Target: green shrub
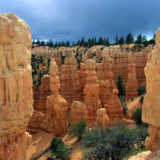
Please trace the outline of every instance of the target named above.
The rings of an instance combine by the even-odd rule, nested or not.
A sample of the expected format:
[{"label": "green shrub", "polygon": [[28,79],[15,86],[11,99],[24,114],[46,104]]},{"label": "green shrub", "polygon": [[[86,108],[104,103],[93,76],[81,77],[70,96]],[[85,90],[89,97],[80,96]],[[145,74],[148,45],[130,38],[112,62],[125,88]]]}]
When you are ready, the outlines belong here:
[{"label": "green shrub", "polygon": [[132,118],[135,122],[136,120],[136,124],[141,125],[142,123],[142,108],[138,108],[133,112],[132,117]]},{"label": "green shrub", "polygon": [[84,143],[85,146],[90,147],[91,147],[91,150],[83,156],[86,158],[89,159],[95,159],[99,160],[104,159],[109,160],[107,159],[112,158],[112,160],[120,160],[124,158],[126,154],[134,149],[134,145],[136,142],[136,135],[133,129],[125,127],[124,123],[123,125],[119,125],[118,127],[114,127],[110,128],[106,131],[103,131],[105,130],[99,128],[95,128],[87,132],[87,133],[83,139]]},{"label": "green shrub", "polygon": [[146,93],[146,87],[144,86],[140,86],[137,90],[137,92],[139,96],[145,93]]},{"label": "green shrub", "polygon": [[128,104],[124,103],[122,105],[123,110],[123,114],[126,115],[128,108],[127,109],[127,105]]},{"label": "green shrub", "polygon": [[140,102],[143,103],[144,99],[144,98],[143,94],[140,98]]},{"label": "green shrub", "polygon": [[141,149],[145,149],[146,148],[145,145],[145,140],[148,135],[148,127],[144,126],[140,126],[142,127],[137,127],[135,130],[136,136],[137,134],[137,139],[136,143],[139,149],[140,148]]},{"label": "green shrub", "polygon": [[76,124],[71,126],[68,131],[68,134],[74,137],[78,137],[78,138],[80,141],[85,131],[87,124],[88,123],[84,121],[80,121],[76,123]]},{"label": "green shrub", "polygon": [[58,159],[63,160],[68,159],[68,157],[71,153],[71,151],[64,143],[61,139],[55,138],[54,138],[51,143],[50,150],[52,154],[52,159],[56,159],[56,160]]},{"label": "green shrub", "polygon": [[119,98],[121,96],[125,97],[126,95],[125,85],[124,84],[120,75],[118,77],[117,84],[117,88],[119,92],[118,94]]}]

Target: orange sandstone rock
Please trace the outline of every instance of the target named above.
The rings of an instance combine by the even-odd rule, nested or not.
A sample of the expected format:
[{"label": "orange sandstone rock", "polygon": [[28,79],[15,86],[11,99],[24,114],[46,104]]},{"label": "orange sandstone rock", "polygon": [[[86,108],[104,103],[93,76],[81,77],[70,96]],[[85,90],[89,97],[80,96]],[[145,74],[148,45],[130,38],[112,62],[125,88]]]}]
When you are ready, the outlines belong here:
[{"label": "orange sandstone rock", "polygon": [[97,125],[101,127],[105,130],[107,126],[108,123],[109,125],[109,119],[107,115],[106,114],[106,109],[104,108],[99,109],[97,111],[96,124]]},{"label": "orange sandstone rock", "polygon": [[106,108],[106,112],[111,122],[112,121],[117,121],[122,120],[124,116],[123,117],[123,112],[120,101],[117,95],[118,95],[118,91],[117,89],[113,89],[112,92],[111,96],[107,104],[104,105],[104,108]]},{"label": "orange sandstone rock", "polygon": [[99,96],[100,88],[98,83],[96,82],[98,78],[97,78],[95,69],[96,67],[95,61],[91,59],[88,59],[86,63],[87,69],[87,82],[85,86],[84,91],[85,98],[84,103],[86,104],[87,110],[87,115],[88,119],[87,117],[89,124],[89,126],[94,126],[96,118],[96,113],[97,109],[101,108],[101,104]]},{"label": "orange sandstone rock", "polygon": [[73,125],[79,121],[87,121],[87,114],[86,105],[83,103],[78,101],[74,101],[71,106],[70,111],[70,121],[71,125]]},{"label": "orange sandstone rock", "polygon": [[142,111],[142,121],[149,124],[149,138],[147,138],[146,143],[147,148],[153,152],[156,151],[160,150],[160,102],[159,98],[160,90],[160,49],[160,28],[159,28],[156,35],[156,44],[152,52],[150,54],[149,52],[147,64],[145,68],[146,81],[147,87],[147,94],[143,104]]},{"label": "orange sandstone rock", "polygon": [[32,73],[30,64],[31,56],[31,34],[29,28],[24,21],[16,16],[12,13],[7,14],[0,14],[0,75],[0,159],[9,160],[7,159],[16,160],[25,160],[27,147],[31,141],[31,137],[26,131],[27,125],[32,114],[33,95],[32,92]]},{"label": "orange sandstone rock", "polygon": [[80,89],[78,73],[77,67],[77,63],[74,55],[72,55],[72,56],[68,58],[66,56],[65,60],[65,64],[63,65],[62,66],[62,73],[60,77],[60,81],[61,85],[60,90],[61,95],[66,99],[70,107],[70,105],[71,105],[73,101],[82,100],[81,97],[83,96],[81,95],[82,93]]},{"label": "orange sandstone rock", "polygon": [[129,63],[128,64],[128,74],[126,88],[126,100],[130,99],[132,96],[134,97],[138,96],[137,91],[138,86],[136,76],[135,63],[134,65],[133,60],[134,62],[132,54],[128,54],[130,55],[130,58],[128,58]]},{"label": "orange sandstone rock", "polygon": [[34,109],[41,112],[45,114],[47,111],[46,105],[47,95],[48,97],[51,93],[50,88],[50,76],[48,75],[44,75],[44,77],[42,77],[41,81],[41,85],[39,87],[37,93],[34,88],[33,92],[34,90]]},{"label": "orange sandstone rock", "polygon": [[50,72],[49,70],[50,76],[50,85],[51,95],[47,97],[46,105],[47,109],[47,115],[46,119],[43,120],[46,121],[46,125],[47,123],[45,130],[51,132],[55,131],[54,132],[56,136],[60,136],[64,134],[67,130],[68,125],[67,120],[68,104],[66,100],[60,96],[59,92],[60,86],[58,74],[58,68],[54,59],[52,59],[50,65]]}]

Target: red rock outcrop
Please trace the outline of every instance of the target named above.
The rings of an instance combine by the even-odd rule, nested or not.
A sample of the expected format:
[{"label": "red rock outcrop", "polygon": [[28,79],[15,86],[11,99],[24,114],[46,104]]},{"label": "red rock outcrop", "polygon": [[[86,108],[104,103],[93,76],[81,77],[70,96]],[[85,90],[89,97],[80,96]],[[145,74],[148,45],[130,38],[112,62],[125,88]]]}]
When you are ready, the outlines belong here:
[{"label": "red rock outcrop", "polygon": [[34,105],[34,109],[43,113],[46,114],[47,110],[46,105],[47,95],[48,97],[51,93],[50,88],[50,76],[48,75],[44,75],[46,76],[42,77],[41,81],[41,85],[39,86],[38,91],[35,91],[35,89],[33,89]]},{"label": "red rock outcrop", "polygon": [[107,80],[103,81],[103,80],[99,81],[98,82],[98,83],[100,87],[100,96],[99,94],[100,98],[102,107],[104,107],[105,104],[107,104],[111,96],[110,85],[109,81]]},{"label": "red rock outcrop", "polygon": [[84,91],[85,98],[84,103],[86,104],[87,110],[87,117],[89,124],[89,126],[94,126],[95,124],[96,117],[96,113],[97,109],[101,108],[101,104],[99,96],[100,88],[98,83],[96,82],[98,78],[97,79],[95,68],[96,70],[96,64],[94,60],[90,59],[88,59],[86,63],[87,69],[87,82],[85,86]]},{"label": "red rock outcrop", "polygon": [[150,54],[149,52],[147,64],[145,68],[146,81],[147,87],[147,94],[143,104],[142,111],[142,121],[149,124],[149,130],[148,128],[149,133],[149,137],[146,140],[146,144],[147,148],[153,152],[155,151],[159,151],[160,149],[160,105],[159,95],[160,93],[160,28],[159,28],[156,35],[156,44],[152,52]]},{"label": "red rock outcrop", "polygon": [[86,105],[83,103],[78,101],[74,101],[71,106],[70,111],[70,121],[71,125],[73,125],[79,121],[87,121],[87,114]]},{"label": "red rock outcrop", "polygon": [[107,104],[104,105],[105,110],[106,108],[106,113],[110,120],[111,121],[117,121],[122,120],[124,116],[123,115],[123,110],[121,106],[121,103],[117,95],[118,95],[118,91],[117,89],[113,89],[111,95],[111,96]]},{"label": "red rock outcrop", "polygon": [[82,93],[80,89],[78,73],[77,67],[77,63],[74,55],[72,55],[72,56],[68,58],[66,56],[65,61],[65,63],[66,64],[62,65],[62,73],[60,77],[60,81],[61,85],[60,92],[62,96],[66,99],[70,107],[70,105],[71,105],[73,101],[80,101],[82,100],[81,96],[82,98]]},{"label": "red rock outcrop", "polygon": [[33,95],[32,90],[32,73],[30,64],[31,56],[31,34],[29,28],[24,21],[16,16],[12,13],[7,14],[0,14],[0,75],[0,159],[9,160],[7,159],[16,160],[25,160],[26,155],[26,151],[30,141],[31,141],[31,137],[26,131],[27,125],[32,114]]},{"label": "red rock outcrop", "polygon": [[56,136],[60,136],[64,134],[67,131],[68,127],[67,116],[68,108],[68,104],[66,100],[60,96],[59,92],[60,86],[60,84],[58,74],[58,68],[54,59],[52,59],[50,65],[50,72],[49,70],[50,76],[50,85],[51,95],[47,97],[46,105],[47,109],[47,114],[46,119],[44,119],[43,123],[46,124],[47,124],[44,129],[50,132],[54,132]]},{"label": "red rock outcrop", "polygon": [[126,87],[126,100],[131,99],[129,98],[134,97],[138,96],[137,91],[138,86],[136,76],[136,70],[132,54],[130,53],[128,60],[128,73]]},{"label": "red rock outcrop", "polygon": [[98,109],[97,111],[96,124],[95,122],[96,125],[101,127],[105,130],[107,126],[108,123],[109,125],[109,119],[107,115],[106,114],[106,109],[104,108],[100,108],[102,109]]}]

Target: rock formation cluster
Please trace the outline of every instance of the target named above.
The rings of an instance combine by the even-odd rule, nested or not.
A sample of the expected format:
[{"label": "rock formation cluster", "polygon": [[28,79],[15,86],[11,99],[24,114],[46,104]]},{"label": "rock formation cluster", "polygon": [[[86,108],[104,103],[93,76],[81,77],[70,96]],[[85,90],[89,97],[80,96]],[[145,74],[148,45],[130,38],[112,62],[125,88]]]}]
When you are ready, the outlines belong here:
[{"label": "rock formation cluster", "polygon": [[146,140],[146,144],[147,148],[153,152],[155,151],[159,151],[160,149],[160,115],[159,117],[160,109],[160,102],[159,98],[160,92],[160,27],[157,32],[155,42],[156,40],[156,44],[152,52],[150,54],[149,52],[147,64],[145,68],[146,81],[147,89],[147,94],[143,104],[142,111],[142,121],[149,124],[149,130],[148,128],[149,133],[149,137]]},{"label": "rock formation cluster", "polygon": [[10,14],[0,14],[0,159],[9,160],[7,159],[18,160],[24,160],[26,155],[26,151],[29,144],[31,140],[31,136],[26,131],[28,123],[32,114],[33,97],[32,88],[32,72],[30,64],[31,62],[31,34],[29,28],[24,21],[13,14],[9,13]]}]

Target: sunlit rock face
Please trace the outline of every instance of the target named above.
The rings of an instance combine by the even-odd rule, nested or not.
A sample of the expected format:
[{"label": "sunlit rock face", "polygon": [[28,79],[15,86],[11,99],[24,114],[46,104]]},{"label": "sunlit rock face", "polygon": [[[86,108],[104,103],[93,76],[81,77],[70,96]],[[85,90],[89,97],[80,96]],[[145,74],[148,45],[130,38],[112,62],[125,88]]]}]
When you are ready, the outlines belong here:
[{"label": "sunlit rock face", "polygon": [[106,114],[106,109],[104,108],[100,108],[102,109],[98,109],[97,112],[96,123],[95,124],[100,127],[101,127],[105,130],[107,126],[108,123],[109,125],[109,119],[107,115]]},{"label": "sunlit rock face", "polygon": [[49,75],[50,73],[50,85],[51,95],[47,97],[46,105],[47,109],[47,113],[46,117],[43,122],[45,124],[47,124],[42,128],[50,132],[54,132],[56,136],[60,136],[64,134],[67,131],[68,127],[67,116],[68,108],[68,104],[66,100],[59,94],[60,84],[58,74],[58,68],[56,63],[54,59],[51,59],[50,68]]},{"label": "sunlit rock face", "polygon": [[149,136],[146,141],[146,145],[148,149],[152,151],[156,151],[160,150],[160,96],[159,98],[160,92],[160,28],[159,28],[156,35],[156,44],[152,52],[150,54],[149,52],[147,64],[145,68],[146,81],[147,89],[147,94],[143,104],[143,108],[142,117],[143,122],[148,123],[149,125],[149,130],[148,128],[149,134]]},{"label": "sunlit rock face", "polygon": [[38,91],[35,90],[35,86],[33,89],[34,105],[34,109],[43,113],[46,113],[47,111],[46,105],[47,95],[48,97],[51,93],[50,88],[50,76],[48,75],[44,75],[44,77],[42,77],[41,81],[41,85],[38,87]]},{"label": "sunlit rock face", "polygon": [[65,64],[61,66],[62,70],[60,77],[60,85],[61,83],[60,91],[61,95],[66,99],[69,105],[70,106],[73,102],[74,101],[82,101],[82,96],[80,88],[78,73],[77,66],[77,62],[75,58],[75,57],[74,53],[71,57],[66,57],[64,62]]},{"label": "sunlit rock face", "polygon": [[130,53],[128,57],[128,63],[129,61],[128,66],[128,73],[126,87],[126,100],[131,99],[129,98],[134,97],[138,96],[137,91],[138,86],[137,82],[136,73],[136,69],[134,61],[133,55]]},{"label": "sunlit rock face", "polygon": [[0,14],[0,159],[9,160],[7,159],[18,160],[24,160],[28,144],[31,140],[31,136],[26,132],[27,125],[29,121],[32,114],[33,95],[32,92],[32,73],[30,64],[31,56],[31,34],[29,28],[24,21],[13,14],[9,13],[10,14]]},{"label": "sunlit rock face", "polygon": [[86,104],[87,110],[87,117],[89,124],[89,126],[91,126],[95,125],[96,115],[96,113],[97,109],[101,108],[101,104],[99,96],[100,90],[99,84],[97,83],[98,77],[97,79],[95,68],[96,70],[96,64],[94,60],[90,59],[89,58],[86,62],[87,70],[87,79],[86,84],[84,90],[84,96],[85,94],[84,99],[85,99],[84,102]]},{"label": "sunlit rock face", "polygon": [[83,103],[78,101],[74,101],[71,106],[70,109],[70,121],[71,125],[73,125],[77,123],[79,121],[87,121],[87,114],[86,105]]}]

